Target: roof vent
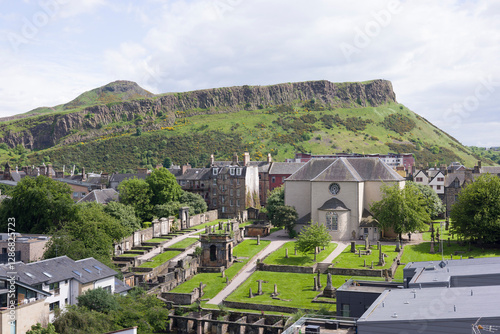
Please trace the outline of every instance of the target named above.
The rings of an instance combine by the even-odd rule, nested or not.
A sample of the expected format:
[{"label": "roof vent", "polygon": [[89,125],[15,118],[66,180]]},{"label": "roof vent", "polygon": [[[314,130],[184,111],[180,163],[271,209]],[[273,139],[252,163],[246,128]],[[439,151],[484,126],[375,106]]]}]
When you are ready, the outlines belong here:
[{"label": "roof vent", "polygon": [[441,261],[439,264],[440,267],[443,268],[447,265],[446,264],[444,261]]},{"label": "roof vent", "polygon": [[390,317],[394,318],[397,318],[397,314],[395,311],[394,314]]},{"label": "roof vent", "polygon": [[430,266],[425,267],[425,270],[428,271],[435,270],[436,269],[435,266],[432,265]]},{"label": "roof vent", "polygon": [[50,278],[54,277],[50,274],[46,272],[43,272],[44,275]]}]

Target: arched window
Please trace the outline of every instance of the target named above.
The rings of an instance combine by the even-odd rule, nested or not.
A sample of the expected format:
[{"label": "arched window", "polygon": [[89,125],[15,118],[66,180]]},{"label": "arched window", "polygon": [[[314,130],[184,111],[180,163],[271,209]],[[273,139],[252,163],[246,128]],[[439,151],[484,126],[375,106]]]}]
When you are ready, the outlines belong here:
[{"label": "arched window", "polygon": [[338,217],[337,213],[331,212],[327,212],[326,215],[326,228],[329,230],[333,231],[337,231],[338,229]]},{"label": "arched window", "polygon": [[210,248],[210,261],[216,261],[217,259],[216,251],[216,247],[215,245],[211,245]]}]

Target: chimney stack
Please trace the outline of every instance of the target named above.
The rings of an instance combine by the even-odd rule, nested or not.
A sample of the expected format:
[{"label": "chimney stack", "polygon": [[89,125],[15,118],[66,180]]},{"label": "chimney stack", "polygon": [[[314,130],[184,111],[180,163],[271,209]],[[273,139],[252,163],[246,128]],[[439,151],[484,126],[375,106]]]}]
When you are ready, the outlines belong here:
[{"label": "chimney stack", "polygon": [[86,179],[85,167],[82,167],[82,182],[86,181],[87,177]]},{"label": "chimney stack", "polygon": [[270,163],[272,162],[272,158],[271,153],[268,153],[267,158],[267,162]]},{"label": "chimney stack", "polygon": [[191,165],[190,164],[186,164],[181,166],[181,172],[183,176],[185,174],[187,170],[191,168]]},{"label": "chimney stack", "polygon": [[233,154],[232,165],[238,165],[239,161],[238,160],[238,156],[236,152],[234,153]]},{"label": "chimney stack", "polygon": [[210,159],[210,166],[213,166],[215,162],[214,154],[211,154]]},{"label": "chimney stack", "polygon": [[244,166],[247,166],[249,164],[250,160],[250,156],[249,152],[244,152]]}]

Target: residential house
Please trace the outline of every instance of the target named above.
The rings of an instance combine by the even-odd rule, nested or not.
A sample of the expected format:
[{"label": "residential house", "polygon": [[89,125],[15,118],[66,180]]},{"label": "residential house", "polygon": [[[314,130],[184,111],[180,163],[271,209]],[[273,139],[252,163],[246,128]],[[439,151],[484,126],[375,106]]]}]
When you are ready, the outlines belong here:
[{"label": "residential house", "polygon": [[269,170],[269,174],[268,178],[269,182],[269,191],[273,191],[274,189],[283,185],[286,178],[290,176],[303,166],[306,162],[272,162]]},{"label": "residential house", "polygon": [[[64,256],[54,258],[26,264],[21,262],[15,263],[15,268],[17,279],[20,283],[31,286],[51,294],[45,301],[49,306],[49,321],[53,321],[54,317],[54,310],[57,308],[64,309],[65,306],[77,304],[77,297],[84,293],[85,291],[102,287],[111,293],[115,293],[115,284],[117,272],[111,269],[93,258],[89,258],[76,261]],[[0,265],[0,276],[8,276],[11,271],[10,265]]]},{"label": "residential house", "polygon": [[312,159],[285,180],[285,204],[295,207],[299,217],[298,224],[306,224],[311,221],[325,225],[330,233],[334,240],[348,240],[362,238],[368,238],[372,240],[378,240],[379,232],[375,226],[362,226],[361,222],[370,220],[370,205],[374,202],[382,199],[381,186],[395,184],[403,188],[406,180],[379,158],[356,157],[356,158],[318,159]]},{"label": "residential house", "polygon": [[[50,238],[49,236],[41,235],[23,234],[16,233],[15,246],[16,261],[20,261],[27,263],[38,261],[42,259],[45,251],[45,247]],[[0,247],[1,251],[0,258],[0,263],[8,263],[9,253],[13,253],[9,249],[9,239],[10,235],[7,233],[2,233],[0,236]]]},{"label": "residential house", "polygon": [[97,189],[93,190],[84,197],[80,199],[77,203],[87,202],[103,204],[107,204],[112,201],[118,201],[119,199],[119,194],[115,189],[111,188],[107,189]]},{"label": "residential house", "polygon": [[49,305],[46,300],[51,296],[51,293],[43,290],[39,287],[24,283],[16,278],[12,279],[12,274],[6,275],[3,271],[0,275],[0,333],[25,333],[34,325],[40,323],[45,326],[49,323]]}]

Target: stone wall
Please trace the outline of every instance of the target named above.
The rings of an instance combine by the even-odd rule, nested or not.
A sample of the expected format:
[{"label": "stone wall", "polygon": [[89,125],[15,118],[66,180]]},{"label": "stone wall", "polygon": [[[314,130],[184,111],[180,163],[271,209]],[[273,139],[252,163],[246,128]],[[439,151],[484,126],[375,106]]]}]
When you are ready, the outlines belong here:
[{"label": "stone wall", "polygon": [[224,300],[223,305],[227,307],[239,309],[245,309],[276,312],[291,313],[295,313],[299,310],[298,308],[281,306],[270,305],[258,304],[246,303],[230,301]]},{"label": "stone wall", "polygon": [[278,265],[269,265],[261,262],[257,264],[257,270],[263,271],[280,272],[301,273],[306,273],[310,274],[315,272],[316,270],[317,264],[312,265],[314,266],[308,267],[300,266]]}]

